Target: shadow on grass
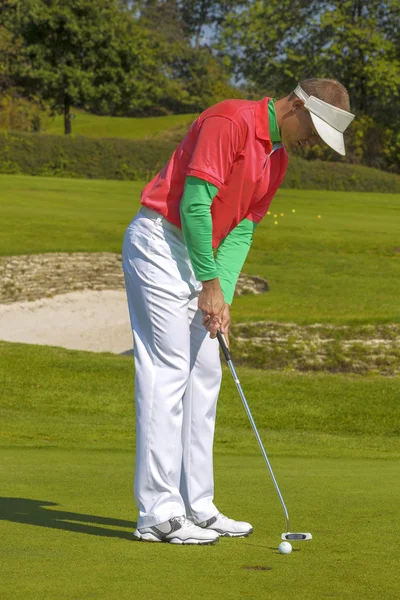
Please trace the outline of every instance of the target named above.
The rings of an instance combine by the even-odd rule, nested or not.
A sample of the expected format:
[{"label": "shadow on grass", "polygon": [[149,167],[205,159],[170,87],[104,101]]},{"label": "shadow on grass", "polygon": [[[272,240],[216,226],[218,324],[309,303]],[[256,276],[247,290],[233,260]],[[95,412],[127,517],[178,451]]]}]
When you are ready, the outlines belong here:
[{"label": "shadow on grass", "polygon": [[[136,526],[135,522],[109,518],[85,514],[75,513],[51,509],[46,508],[52,506],[57,506],[57,503],[52,502],[21,498],[0,497],[0,520],[6,520],[11,522],[22,523],[38,526],[64,530],[73,532],[106,537],[114,537],[133,541],[133,530]],[[130,528],[130,531],[115,530],[104,527],[99,527],[95,525],[102,525],[110,527],[121,527]]]}]

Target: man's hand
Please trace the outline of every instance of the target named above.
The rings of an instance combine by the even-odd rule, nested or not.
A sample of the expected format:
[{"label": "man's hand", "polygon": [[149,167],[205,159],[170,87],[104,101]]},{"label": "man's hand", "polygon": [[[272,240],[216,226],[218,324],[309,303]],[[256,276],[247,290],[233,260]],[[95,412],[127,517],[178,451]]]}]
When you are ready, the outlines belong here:
[{"label": "man's hand", "polygon": [[222,315],[222,323],[220,329],[221,332],[224,336],[226,343],[229,349],[229,337],[230,315],[230,305],[226,303],[225,304]]},{"label": "man's hand", "polygon": [[203,312],[203,324],[210,333],[210,338],[215,338],[218,330],[222,324],[225,306],[224,297],[220,285],[219,279],[216,278],[211,280],[202,282],[203,288],[199,296],[198,303],[198,308]]}]

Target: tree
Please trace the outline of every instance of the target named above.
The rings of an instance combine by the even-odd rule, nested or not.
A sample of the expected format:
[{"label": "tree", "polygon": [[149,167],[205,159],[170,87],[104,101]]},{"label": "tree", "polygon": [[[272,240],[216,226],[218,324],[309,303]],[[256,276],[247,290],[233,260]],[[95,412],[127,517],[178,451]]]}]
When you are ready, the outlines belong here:
[{"label": "tree", "polygon": [[35,93],[49,101],[54,112],[63,111],[65,134],[71,133],[71,105],[95,106],[98,112],[112,114],[122,106],[128,106],[132,98],[143,98],[164,80],[158,45],[153,40],[149,32],[135,23],[128,11],[123,11],[118,0],[27,0],[22,11],[19,32],[24,41],[23,54],[26,63],[17,70],[18,81],[27,93]]},{"label": "tree", "polygon": [[187,41],[177,0],[141,0],[132,4],[132,8],[139,18],[139,22],[152,31],[156,37],[161,38],[168,44],[174,44]]},{"label": "tree", "polygon": [[[247,80],[249,88],[261,95],[267,92],[275,95],[291,88],[298,77],[298,73],[308,68],[307,55],[299,44],[310,46],[309,37],[310,26],[316,11],[318,0],[277,0],[259,1],[247,1],[245,7],[231,11],[226,17],[222,34],[221,49],[231,60],[232,73],[239,79]],[[308,48],[313,54],[313,47]]]},{"label": "tree", "polygon": [[71,106],[81,107],[96,113],[123,116],[155,115],[173,112],[195,112],[205,108],[222,94],[233,95],[222,66],[207,50],[194,51],[187,36],[178,4],[175,0],[144,0],[136,3],[125,0],[24,0],[9,0],[6,12],[8,31],[13,34],[13,44],[19,38],[22,42],[18,61],[14,63],[13,76],[18,86],[28,98],[35,97],[48,101],[53,113],[63,112],[65,134],[71,133]]},{"label": "tree", "polygon": [[[349,146],[353,159],[371,165],[399,171],[400,145],[400,118],[397,107],[400,87],[400,48],[399,39],[400,3],[396,0],[331,0],[327,2],[318,0],[308,2],[301,0],[248,1],[246,10],[231,12],[226,19],[223,34],[223,49],[231,59],[233,71],[237,77],[246,79],[259,96],[266,94],[284,95],[291,91],[299,80],[311,77],[337,78],[349,91],[352,109],[357,117],[351,128],[351,142]],[[374,140],[370,145],[365,141],[369,139]],[[339,158],[329,153],[329,157]]]},{"label": "tree", "polygon": [[368,165],[400,171],[400,116],[397,108],[400,91],[400,52],[398,28],[393,28],[394,23],[400,24],[400,3],[396,0],[383,2],[376,0],[348,0],[344,2],[335,2],[321,14],[320,35],[320,52],[321,72],[340,80],[349,91],[352,107],[357,117],[351,130],[349,148],[355,158]]},{"label": "tree", "polygon": [[15,58],[17,49],[13,43],[13,36],[4,26],[0,26],[0,91],[3,91],[12,85],[11,76],[10,72],[11,68],[10,62]]},{"label": "tree", "polygon": [[185,32],[193,41],[195,49],[199,49],[201,44],[201,39],[207,27],[210,31],[210,35],[214,41],[222,24],[223,24],[227,14],[240,6],[248,4],[245,2],[241,2],[237,0],[220,0],[218,3],[211,0],[180,0],[178,3],[179,9],[184,26]]},{"label": "tree", "polygon": [[[131,12],[138,18],[138,22],[143,25],[152,32],[153,40],[158,42],[167,79],[164,83],[164,91],[159,100],[160,104],[158,108],[154,106],[152,110],[152,115],[156,110],[159,115],[163,107],[167,112],[181,113],[202,111],[210,105],[227,97],[237,97],[240,93],[229,84],[229,76],[222,63],[209,46],[199,47],[194,38],[195,30],[185,20],[190,12],[189,5],[195,10],[195,3],[176,0],[140,0],[129,4]],[[212,9],[212,3],[207,2],[207,12],[205,24],[211,21],[211,14],[217,14],[218,7],[224,3],[216,3]],[[192,20],[193,27],[197,24],[198,11]],[[196,29],[198,36],[200,31]],[[229,4],[234,5],[231,0]]]}]

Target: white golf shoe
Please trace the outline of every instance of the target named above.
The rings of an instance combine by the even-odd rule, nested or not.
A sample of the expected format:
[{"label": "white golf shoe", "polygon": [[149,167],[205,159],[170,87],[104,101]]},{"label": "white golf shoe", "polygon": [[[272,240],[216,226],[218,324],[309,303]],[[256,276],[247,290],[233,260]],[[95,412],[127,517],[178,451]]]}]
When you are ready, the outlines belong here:
[{"label": "white golf shoe", "polygon": [[246,537],[252,533],[253,531],[252,525],[246,522],[236,521],[227,517],[220,512],[213,517],[205,521],[196,524],[197,526],[207,530],[213,530],[218,533],[222,537]]},{"label": "white golf shoe", "polygon": [[178,517],[174,517],[160,524],[145,528],[136,529],[133,535],[137,540],[152,542],[165,542],[175,544],[186,544],[209,545],[214,544],[219,541],[219,535],[215,530],[198,527],[184,516]]}]

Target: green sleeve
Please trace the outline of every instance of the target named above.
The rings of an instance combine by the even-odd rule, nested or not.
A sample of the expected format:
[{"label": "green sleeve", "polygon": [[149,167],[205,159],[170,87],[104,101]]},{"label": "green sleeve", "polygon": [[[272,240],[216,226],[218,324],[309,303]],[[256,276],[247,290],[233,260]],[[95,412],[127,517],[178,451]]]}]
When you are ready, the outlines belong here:
[{"label": "green sleeve", "polygon": [[257,224],[250,220],[245,218],[224,238],[217,249],[216,260],[217,271],[224,297],[226,303],[231,304],[234,296],[235,287],[240,273],[245,261],[251,245],[253,237],[253,233]]},{"label": "green sleeve", "polygon": [[247,255],[252,241],[252,235],[256,224],[248,219],[243,220],[223,239],[218,248],[215,261],[212,246],[212,219],[210,210],[213,198],[218,191],[217,187],[200,178],[190,176],[186,178],[184,190],[180,205],[180,211],[183,235],[196,278],[201,282],[219,277],[222,291],[226,302],[231,305],[237,280]]},{"label": "green sleeve", "polygon": [[188,176],[185,181],[184,191],[180,205],[180,212],[183,234],[189,255],[196,278],[200,281],[205,281],[218,277],[212,247],[212,219],[210,211],[212,200],[218,191],[218,188],[206,181],[196,177]]}]

